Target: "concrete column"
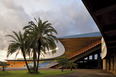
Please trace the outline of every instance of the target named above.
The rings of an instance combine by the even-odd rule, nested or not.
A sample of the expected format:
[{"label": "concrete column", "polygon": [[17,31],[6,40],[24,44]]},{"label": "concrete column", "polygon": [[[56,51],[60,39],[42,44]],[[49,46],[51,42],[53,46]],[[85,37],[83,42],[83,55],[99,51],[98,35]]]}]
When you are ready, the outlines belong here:
[{"label": "concrete column", "polygon": [[111,70],[109,71],[113,72],[114,65],[113,62],[113,57],[111,57],[111,61],[110,62],[111,66]]},{"label": "concrete column", "polygon": [[108,59],[106,60],[107,64],[106,62],[107,66],[107,71],[109,71],[109,60]]},{"label": "concrete column", "polygon": [[116,54],[114,57],[114,72],[116,75]]},{"label": "concrete column", "polygon": [[107,70],[107,69],[106,66],[107,68],[106,62],[107,64],[106,59],[103,59],[103,70]]},{"label": "concrete column", "polygon": [[92,60],[96,60],[94,58],[94,53],[92,56]]},{"label": "concrete column", "polygon": [[100,53],[98,53],[98,59],[97,57],[98,62],[98,66],[96,67],[101,68],[100,58],[101,60],[100,55]]},{"label": "concrete column", "polygon": [[98,53],[98,61],[100,57],[100,53]]},{"label": "concrete column", "polygon": [[89,56],[86,57],[88,58],[87,61],[89,61]]}]

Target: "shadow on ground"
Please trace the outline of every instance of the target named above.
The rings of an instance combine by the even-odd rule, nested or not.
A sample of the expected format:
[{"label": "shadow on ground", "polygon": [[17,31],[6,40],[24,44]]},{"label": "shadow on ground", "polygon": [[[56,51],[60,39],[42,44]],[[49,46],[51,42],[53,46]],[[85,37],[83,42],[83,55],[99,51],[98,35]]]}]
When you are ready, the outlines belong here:
[{"label": "shadow on ground", "polygon": [[51,76],[46,76],[49,77],[116,77],[116,75],[113,74],[109,72],[101,70],[95,69],[78,69],[73,71],[75,71],[75,72],[68,74],[59,75]]}]

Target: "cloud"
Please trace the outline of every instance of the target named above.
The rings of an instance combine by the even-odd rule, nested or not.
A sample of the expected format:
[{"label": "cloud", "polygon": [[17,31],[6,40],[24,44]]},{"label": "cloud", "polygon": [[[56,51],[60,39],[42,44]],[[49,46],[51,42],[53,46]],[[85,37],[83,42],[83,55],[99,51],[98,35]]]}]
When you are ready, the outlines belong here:
[{"label": "cloud", "polygon": [[82,3],[83,2],[79,2],[76,0],[71,0],[73,1],[67,4],[68,5],[63,5],[63,4],[62,2],[60,7],[59,5],[59,7],[55,9],[56,8],[51,8],[51,10],[47,10],[47,11],[40,10],[36,12],[35,12],[31,15],[34,15],[34,17],[40,17],[44,20],[49,20],[49,23],[50,21],[58,32],[60,34],[57,36],[64,36],[77,34],[84,33],[94,32],[99,31],[96,25],[89,14],[86,9]]},{"label": "cloud", "polygon": [[12,31],[14,31],[18,32],[19,30],[22,31],[22,29],[31,19],[32,21],[34,17],[36,18],[40,17],[43,20],[48,20],[58,32],[58,37],[62,36],[73,35],[83,33],[85,33],[99,31],[96,25],[89,14],[81,1],[82,0],[0,0],[0,50],[7,50],[8,44],[8,42],[9,38],[5,37],[8,34],[12,34]]}]

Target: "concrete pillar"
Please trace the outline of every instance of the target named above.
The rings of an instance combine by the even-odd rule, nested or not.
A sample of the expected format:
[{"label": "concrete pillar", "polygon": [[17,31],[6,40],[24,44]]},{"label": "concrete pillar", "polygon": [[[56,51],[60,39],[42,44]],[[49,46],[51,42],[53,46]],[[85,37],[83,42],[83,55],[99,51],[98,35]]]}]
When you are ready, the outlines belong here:
[{"label": "concrete pillar", "polygon": [[114,65],[113,62],[113,58],[112,56],[110,60],[112,61],[110,61],[111,67],[110,71],[113,72]]},{"label": "concrete pillar", "polygon": [[106,60],[107,64],[106,62],[107,66],[107,71],[109,71],[109,60],[108,59]]},{"label": "concrete pillar", "polygon": [[89,56],[86,58],[88,58],[87,61],[89,61]]},{"label": "concrete pillar", "polygon": [[98,61],[100,57],[100,53],[98,53]]},{"label": "concrete pillar", "polygon": [[94,58],[94,53],[92,56],[92,60],[96,60]]},{"label": "concrete pillar", "polygon": [[100,58],[101,60],[100,55],[100,53],[96,54],[99,56],[97,57],[98,63],[97,68],[101,68]]},{"label": "concrete pillar", "polygon": [[114,57],[114,72],[116,75],[116,54]]},{"label": "concrete pillar", "polygon": [[106,66],[107,68],[106,62],[107,64],[106,59],[103,59],[103,70],[107,70],[107,69]]}]

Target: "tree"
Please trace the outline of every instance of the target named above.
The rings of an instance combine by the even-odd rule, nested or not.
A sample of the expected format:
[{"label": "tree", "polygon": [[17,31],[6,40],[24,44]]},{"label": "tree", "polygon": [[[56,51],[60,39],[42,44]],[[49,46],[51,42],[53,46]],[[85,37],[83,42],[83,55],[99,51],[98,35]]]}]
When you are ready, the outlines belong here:
[{"label": "tree", "polygon": [[31,72],[29,68],[28,64],[26,60],[26,49],[28,46],[26,38],[25,34],[24,36],[19,30],[19,33],[17,33],[13,31],[14,35],[15,36],[11,35],[6,35],[8,36],[12,38],[14,38],[10,41],[10,45],[8,46],[7,57],[10,57],[8,56],[16,52],[16,57],[18,55],[20,50],[21,50],[21,51],[23,55],[23,57],[25,61],[27,68],[30,74]]},{"label": "tree", "polygon": [[[31,44],[33,51],[33,52],[37,57],[37,64],[34,64],[38,66],[33,66],[37,68],[36,69],[35,73],[38,73],[38,69],[40,56],[40,53],[45,54],[46,54],[46,51],[52,51],[52,53],[55,53],[56,51],[56,46],[57,48],[56,43],[57,41],[58,43],[58,39],[57,39],[55,35],[54,37],[54,33],[57,34],[56,30],[50,25],[52,24],[47,22],[49,21],[46,21],[42,22],[40,18],[37,20],[35,18],[35,22],[31,21],[28,23],[28,25],[23,28],[25,30],[25,34],[31,38],[30,46]],[[34,59],[35,56],[33,54],[33,58],[35,61],[35,57]],[[37,52],[37,56],[36,54]]]},{"label": "tree", "polygon": [[62,57],[57,58],[57,62],[58,62],[60,66],[62,66],[62,68],[61,68],[63,73],[64,68],[67,68],[68,60],[66,57],[62,56]]},{"label": "tree", "polygon": [[68,63],[67,67],[70,68],[71,72],[72,70],[72,69],[77,67],[77,64],[72,62],[68,62]]},{"label": "tree", "polygon": [[58,62],[60,66],[63,66],[61,68],[63,73],[64,68],[70,68],[71,72],[72,70],[72,69],[77,67],[77,64],[69,61],[67,60],[69,59],[64,56],[60,57],[57,58],[57,62]]},{"label": "tree", "polygon": [[5,71],[5,68],[11,64],[7,64],[6,62],[2,62],[1,61],[0,66],[2,66],[2,71]]}]

